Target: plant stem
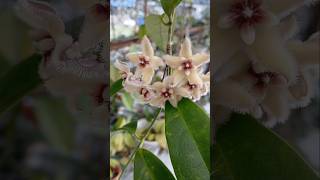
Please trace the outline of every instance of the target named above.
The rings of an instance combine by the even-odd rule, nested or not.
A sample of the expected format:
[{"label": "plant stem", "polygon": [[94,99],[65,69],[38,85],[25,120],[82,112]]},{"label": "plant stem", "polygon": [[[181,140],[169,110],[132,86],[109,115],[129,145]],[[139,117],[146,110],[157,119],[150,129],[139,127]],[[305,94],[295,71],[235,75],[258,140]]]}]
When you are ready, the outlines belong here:
[{"label": "plant stem", "polygon": [[152,128],[158,117],[162,110],[162,109],[163,108],[159,109],[152,121],[150,125],[147,129],[147,131],[145,135],[144,135],[139,143],[136,148],[135,148],[128,161],[125,165],[121,174],[119,177],[119,180],[121,180],[121,178],[128,166],[130,164],[139,148],[141,148],[142,147],[145,140],[151,131]]},{"label": "plant stem", "polygon": [[[174,30],[173,29],[173,25],[175,14],[175,9],[174,9],[172,14],[169,17],[169,23],[168,21],[167,26],[169,26],[168,31],[168,38],[166,48],[166,53],[170,55],[172,55],[172,39]],[[171,68],[167,65],[166,65],[162,79],[163,80],[166,75],[170,75],[171,73]]]}]

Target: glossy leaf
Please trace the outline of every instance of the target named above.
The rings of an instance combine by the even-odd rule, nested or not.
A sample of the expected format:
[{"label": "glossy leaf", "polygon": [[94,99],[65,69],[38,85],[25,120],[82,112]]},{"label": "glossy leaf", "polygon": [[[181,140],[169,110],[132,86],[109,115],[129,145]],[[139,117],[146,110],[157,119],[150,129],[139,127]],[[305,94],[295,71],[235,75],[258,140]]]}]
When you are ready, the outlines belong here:
[{"label": "glossy leaf", "polygon": [[65,153],[69,153],[72,149],[74,144],[75,126],[73,117],[67,109],[64,101],[52,98],[37,98],[35,104],[35,113],[41,129],[43,133],[49,142],[58,150]]},{"label": "glossy leaf", "polygon": [[282,139],[271,131],[260,124],[248,115],[244,115],[234,114],[229,122],[217,130],[217,143],[214,147],[214,166],[213,179],[242,180],[254,179],[279,180],[319,180],[319,178],[309,165],[302,159],[300,155],[296,152]]},{"label": "glossy leaf", "polygon": [[146,31],[149,38],[151,38],[151,40],[155,42],[155,43],[161,50],[165,51],[166,49],[167,44],[168,40],[168,33],[169,27],[164,24],[163,25],[162,18],[164,16],[158,15],[154,15],[154,14],[146,17],[145,22]]},{"label": "glossy leaf", "polygon": [[137,125],[137,121],[133,121],[128,123],[127,124],[117,130],[124,130],[130,133],[130,134],[134,134],[136,131]]},{"label": "glossy leaf", "polygon": [[136,154],[135,156],[134,163],[134,180],[175,180],[174,176],[171,173],[163,163],[154,155],[150,152],[144,149],[139,149]]},{"label": "glossy leaf", "polygon": [[165,116],[166,124],[165,128],[167,141],[171,159],[175,172],[177,179],[192,179],[207,180],[209,179],[210,159],[210,121],[209,117],[205,111],[192,101],[188,99],[182,99],[178,104],[178,108],[174,108],[171,104],[167,102],[165,108]]},{"label": "glossy leaf", "polygon": [[3,74],[0,78],[0,114],[7,110],[17,103],[26,95],[41,84],[41,80],[38,74],[38,67],[41,60],[41,55],[35,55],[27,59],[14,66],[7,72]]},{"label": "glossy leaf", "polygon": [[122,81],[124,80],[120,79],[118,80],[111,85],[110,90],[110,96],[113,96],[114,95],[123,88]]},{"label": "glossy leaf", "polygon": [[163,8],[163,9],[168,16],[172,15],[173,12],[176,7],[180,4],[182,0],[162,0],[160,1]]}]

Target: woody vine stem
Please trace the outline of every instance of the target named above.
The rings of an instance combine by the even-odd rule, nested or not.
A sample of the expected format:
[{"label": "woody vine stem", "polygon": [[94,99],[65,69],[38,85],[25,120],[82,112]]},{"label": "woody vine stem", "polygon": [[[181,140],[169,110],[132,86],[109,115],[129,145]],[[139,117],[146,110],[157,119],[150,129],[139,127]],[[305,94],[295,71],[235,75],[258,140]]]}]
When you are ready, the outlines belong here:
[{"label": "woody vine stem", "polygon": [[[158,110],[150,125],[147,129],[147,130],[145,134],[141,139],[139,143],[134,150],[130,157],[128,161],[125,165],[119,177],[119,180],[121,180],[121,178],[125,172],[128,166],[132,161],[133,160],[135,155],[138,150],[138,149],[142,147],[145,141],[145,140],[151,131],[152,128],[155,122],[160,114],[162,110],[162,108]],[[169,27],[168,30],[168,39],[166,47],[166,53],[170,55],[172,55],[172,43],[173,29],[173,25],[175,14],[175,8],[170,16],[168,16],[169,20],[169,22],[164,24]],[[171,68],[167,65],[166,65],[162,79],[163,80],[165,76],[169,76],[171,73]]]}]

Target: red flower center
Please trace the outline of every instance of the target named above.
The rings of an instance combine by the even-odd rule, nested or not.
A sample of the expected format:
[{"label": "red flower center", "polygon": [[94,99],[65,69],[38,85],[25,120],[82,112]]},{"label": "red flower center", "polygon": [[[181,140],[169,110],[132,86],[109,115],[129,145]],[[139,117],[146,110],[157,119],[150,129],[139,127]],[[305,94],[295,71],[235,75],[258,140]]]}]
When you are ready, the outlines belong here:
[{"label": "red flower center", "polygon": [[188,88],[190,91],[198,87],[197,86],[196,84],[191,84],[188,82],[187,84]]},{"label": "red flower center", "polygon": [[144,56],[139,56],[139,66],[143,68],[147,66],[149,63],[150,65],[150,61],[148,60],[149,59]]},{"label": "red flower center", "polygon": [[231,17],[235,24],[240,28],[249,27],[247,26],[252,26],[259,23],[264,20],[265,14],[261,7],[261,1],[259,0],[237,0],[233,5],[232,3],[230,10],[228,11],[232,14]]},{"label": "red flower center", "polygon": [[144,98],[148,98],[149,94],[150,94],[149,90],[148,90],[145,88],[141,88],[140,91],[140,96],[141,94]]},{"label": "red flower center", "polygon": [[161,93],[161,96],[167,99],[170,98],[171,98],[172,94],[173,94],[173,90],[169,88],[165,88],[167,89],[163,89]]},{"label": "red flower center", "polygon": [[193,65],[191,60],[188,60],[182,63],[183,70],[184,69],[185,70],[189,70],[193,68]]}]

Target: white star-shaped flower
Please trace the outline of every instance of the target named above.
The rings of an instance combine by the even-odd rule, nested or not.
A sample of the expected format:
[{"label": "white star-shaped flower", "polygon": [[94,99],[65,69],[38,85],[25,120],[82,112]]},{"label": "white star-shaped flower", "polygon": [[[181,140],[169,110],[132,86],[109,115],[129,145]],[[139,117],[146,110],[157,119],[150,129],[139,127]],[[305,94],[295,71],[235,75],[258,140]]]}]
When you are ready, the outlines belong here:
[{"label": "white star-shaped flower", "polygon": [[135,53],[130,53],[126,56],[128,60],[129,60],[136,65],[137,65],[136,73],[134,74],[140,74],[142,77],[143,82],[146,84],[150,84],[154,75],[155,71],[156,70],[160,67],[164,65],[162,59],[154,55],[154,49],[153,49],[149,40],[146,36],[144,36],[141,42],[142,50],[142,54],[141,52]]},{"label": "white star-shaped flower", "polygon": [[185,79],[187,79],[190,84],[201,85],[202,85],[202,81],[199,74],[198,70],[200,66],[210,61],[209,57],[210,56],[204,53],[192,54],[192,49],[191,42],[189,38],[186,38],[181,47],[180,51],[179,56],[173,56],[167,55],[163,56],[163,57],[165,61],[170,67],[174,69],[173,75],[174,79],[174,81],[173,79],[175,85],[179,83],[181,81]]}]

